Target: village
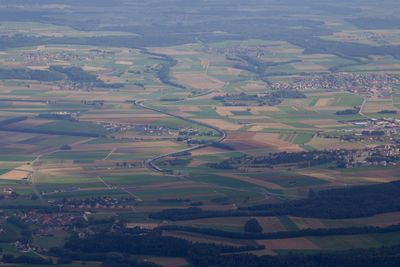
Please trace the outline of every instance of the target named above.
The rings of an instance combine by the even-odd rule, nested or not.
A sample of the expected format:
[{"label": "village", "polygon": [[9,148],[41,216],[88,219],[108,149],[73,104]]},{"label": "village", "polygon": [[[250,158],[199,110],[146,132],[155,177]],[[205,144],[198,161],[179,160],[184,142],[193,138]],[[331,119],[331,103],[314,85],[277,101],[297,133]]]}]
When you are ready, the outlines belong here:
[{"label": "village", "polygon": [[313,89],[317,88],[329,91],[348,91],[348,92],[360,94],[366,97],[373,97],[378,98],[391,96],[393,92],[393,88],[400,86],[400,75],[396,74],[358,73],[335,73],[331,74],[325,74],[302,77],[296,77],[288,82],[278,82],[273,84],[272,87],[277,90],[284,90],[293,89],[301,91]]},{"label": "village", "polygon": [[356,128],[345,130],[343,132],[334,134],[330,133],[324,133],[318,134],[324,138],[337,138],[343,141],[356,142],[366,142],[372,144],[380,143],[393,144],[399,144],[400,142],[399,136],[400,132],[400,119],[392,118],[370,118],[368,119],[358,120],[354,120],[346,122],[346,123],[356,127]]},{"label": "village", "polygon": [[[23,61],[30,65],[47,65],[50,61],[55,63],[59,62],[60,64],[65,62],[80,61],[82,62],[87,61],[91,61],[100,59],[104,59],[112,55],[112,52],[106,51],[96,50],[92,50],[82,55],[75,53],[64,51],[59,52],[42,50],[38,49],[40,50],[22,52],[18,55]],[[14,61],[18,61],[15,58]]]}]

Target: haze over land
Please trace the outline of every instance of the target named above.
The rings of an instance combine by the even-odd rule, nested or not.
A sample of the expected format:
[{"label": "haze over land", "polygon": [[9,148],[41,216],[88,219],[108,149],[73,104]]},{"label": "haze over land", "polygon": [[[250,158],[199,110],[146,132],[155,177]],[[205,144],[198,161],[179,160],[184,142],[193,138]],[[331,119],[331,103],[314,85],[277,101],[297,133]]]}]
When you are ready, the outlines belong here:
[{"label": "haze over land", "polygon": [[71,267],[160,266],[224,267],[293,266],[310,267],[399,266],[400,240],[400,188],[399,175],[400,153],[400,25],[398,1],[236,0],[231,1],[157,0],[140,1],[70,0],[0,0],[0,235],[1,261],[7,266],[36,266],[54,264]]}]

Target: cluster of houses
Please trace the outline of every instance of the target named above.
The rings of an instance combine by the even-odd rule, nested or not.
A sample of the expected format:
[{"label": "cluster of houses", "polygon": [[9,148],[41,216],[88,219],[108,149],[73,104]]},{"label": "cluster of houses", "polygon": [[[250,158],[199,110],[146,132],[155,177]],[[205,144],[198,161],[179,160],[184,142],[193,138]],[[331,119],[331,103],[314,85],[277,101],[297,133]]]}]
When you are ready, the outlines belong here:
[{"label": "cluster of houses", "polygon": [[122,132],[131,130],[136,126],[129,124],[124,123],[106,122],[99,122],[98,124],[100,125],[108,131],[113,132]]},{"label": "cluster of houses", "polygon": [[204,48],[204,51],[209,53],[213,53],[223,55],[229,55],[246,54],[250,54],[255,56],[258,57],[264,56],[268,51],[271,47],[270,45],[261,45],[245,47],[238,45],[237,46],[227,47],[229,48],[210,47]]},{"label": "cluster of houses", "polygon": [[169,127],[159,125],[145,124],[143,125],[137,125],[133,127],[133,130],[139,132],[139,133],[154,136],[174,136],[178,133],[177,132],[176,130]]},{"label": "cluster of houses", "polygon": [[54,85],[57,90],[64,91],[92,91],[94,88],[94,86],[90,84],[86,83],[85,84],[76,82],[74,82],[67,80],[62,80],[64,81],[59,81],[54,83]]},{"label": "cluster of houses", "polygon": [[354,134],[357,136],[366,136],[369,131],[371,133],[370,137],[379,137],[384,136],[390,138],[386,141],[392,141],[398,138],[400,133],[400,119],[392,118],[378,118],[380,119],[371,118],[371,119],[356,121],[352,121],[351,124],[355,126],[359,127],[363,130]]},{"label": "cluster of houses", "polygon": [[18,217],[24,222],[29,224],[33,224],[43,226],[38,229],[40,234],[44,234],[56,230],[62,230],[70,227],[77,218],[77,216],[66,213],[39,213],[35,211],[30,211],[26,213],[21,213]]},{"label": "cluster of houses", "polygon": [[347,168],[361,166],[382,166],[380,167],[396,166],[400,165],[400,147],[397,145],[383,145],[372,148],[369,148],[361,150],[355,150],[349,151],[347,155],[344,157],[346,166]]},{"label": "cluster of houses", "polygon": [[33,51],[23,52],[18,55],[22,60],[28,64],[36,65],[37,64],[46,64],[53,61],[60,61],[67,62],[79,60],[82,60],[83,58],[75,53],[61,52],[50,52],[42,50],[37,50]]},{"label": "cluster of houses", "polygon": [[400,75],[394,74],[357,73],[336,73],[334,74],[326,74],[303,77],[297,77],[287,82],[279,82],[272,85],[274,89],[284,90],[293,89],[301,91],[304,90],[308,90],[318,88],[330,91],[347,91],[364,95],[370,97],[384,97],[391,96],[393,88],[400,86]]},{"label": "cluster of houses", "polygon": [[94,51],[91,53],[85,53],[84,55],[80,54],[63,51],[58,52],[54,51],[38,50],[33,51],[23,52],[18,55],[18,56],[22,61],[32,65],[38,65],[47,64],[51,62],[67,62],[78,61],[83,62],[88,61],[92,61],[100,59],[104,59],[109,56],[107,52],[98,50]]},{"label": "cluster of houses", "polygon": [[131,197],[120,197],[103,196],[99,197],[95,197],[82,199],[65,199],[53,201],[50,204],[55,205],[67,210],[82,210],[86,211],[96,209],[131,209],[136,203],[135,198]]},{"label": "cluster of houses", "polygon": [[134,131],[144,135],[150,136],[176,136],[177,134],[177,130],[165,126],[148,124],[139,124],[141,125],[124,123],[108,122],[99,122],[101,123],[97,123],[102,126],[108,131],[113,132],[117,132]]}]

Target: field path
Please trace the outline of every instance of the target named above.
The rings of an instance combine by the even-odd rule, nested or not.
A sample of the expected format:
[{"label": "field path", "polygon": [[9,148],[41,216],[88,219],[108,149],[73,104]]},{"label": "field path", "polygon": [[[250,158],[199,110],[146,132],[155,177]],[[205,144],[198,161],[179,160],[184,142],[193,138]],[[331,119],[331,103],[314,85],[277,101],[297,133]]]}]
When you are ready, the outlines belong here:
[{"label": "field path", "polygon": [[370,119],[370,117],[364,114],[363,111],[364,108],[367,102],[367,98],[365,96],[363,99],[363,102],[361,106],[360,105],[360,109],[359,114],[364,117],[368,119]]},{"label": "field path", "polygon": [[135,198],[136,201],[141,202],[143,201],[141,198],[136,195],[125,188],[121,187],[118,188],[131,196]]},{"label": "field path", "polygon": [[104,161],[108,159],[116,150],[118,148],[113,148],[109,153],[103,160]]},{"label": "field path", "polygon": [[98,176],[97,178],[99,179],[101,183],[103,183],[107,188],[108,189],[112,189],[112,185],[111,187],[108,183],[106,183],[102,177]]},{"label": "field path", "polygon": [[115,189],[120,190],[124,192],[133,197],[136,201],[140,202],[144,201],[141,198],[129,191],[125,188],[123,187],[115,186],[111,185],[105,181],[102,177],[98,176],[97,175],[98,180],[103,184],[107,187],[106,188],[110,190]]},{"label": "field path", "polygon": [[[32,167],[32,171],[31,176],[30,175],[32,185],[32,189],[36,195],[37,195],[42,205],[46,204],[41,194],[37,188],[36,183],[37,185],[36,176],[36,175],[40,168],[35,163],[39,161],[41,157],[48,155],[50,155],[59,151],[61,150],[58,148],[54,148],[52,149],[42,153],[39,155],[37,155],[35,159],[30,163]],[[96,138],[89,138],[87,139],[81,140],[70,144],[71,147],[88,142]]]}]

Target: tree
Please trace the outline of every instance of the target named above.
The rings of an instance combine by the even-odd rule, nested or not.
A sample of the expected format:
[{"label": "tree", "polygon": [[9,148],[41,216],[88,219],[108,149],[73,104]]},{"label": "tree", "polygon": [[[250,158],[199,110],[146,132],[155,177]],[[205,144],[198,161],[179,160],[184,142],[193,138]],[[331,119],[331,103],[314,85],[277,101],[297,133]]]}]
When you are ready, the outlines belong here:
[{"label": "tree", "polygon": [[258,219],[252,218],[254,219],[251,219],[245,223],[244,230],[246,232],[255,233],[259,233],[263,231],[263,229],[257,220]]}]

